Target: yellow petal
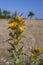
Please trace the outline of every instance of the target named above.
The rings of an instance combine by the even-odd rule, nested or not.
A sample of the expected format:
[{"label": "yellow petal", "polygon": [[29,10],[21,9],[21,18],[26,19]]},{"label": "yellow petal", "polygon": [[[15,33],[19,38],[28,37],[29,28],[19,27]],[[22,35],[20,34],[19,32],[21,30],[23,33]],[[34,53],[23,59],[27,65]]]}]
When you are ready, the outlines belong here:
[{"label": "yellow petal", "polygon": [[18,40],[16,39],[14,39],[14,44],[18,44]]},{"label": "yellow petal", "polygon": [[21,22],[23,19],[20,15],[18,18],[18,22],[19,20]]},{"label": "yellow petal", "polygon": [[21,33],[24,32],[24,28],[20,27],[19,30]]}]

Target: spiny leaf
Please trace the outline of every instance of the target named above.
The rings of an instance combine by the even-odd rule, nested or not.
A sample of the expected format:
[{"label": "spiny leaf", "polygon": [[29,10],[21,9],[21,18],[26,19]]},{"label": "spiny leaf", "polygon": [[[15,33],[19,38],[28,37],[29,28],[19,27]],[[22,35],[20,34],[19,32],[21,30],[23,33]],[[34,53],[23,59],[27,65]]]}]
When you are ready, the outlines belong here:
[{"label": "spiny leaf", "polygon": [[10,52],[15,49],[13,48],[8,49],[9,53]]},{"label": "spiny leaf", "polygon": [[9,41],[13,39],[11,38],[8,39],[8,40],[5,41]]},{"label": "spiny leaf", "polygon": [[19,15],[21,16],[25,13],[23,12]]},{"label": "spiny leaf", "polygon": [[13,45],[10,41],[9,43],[14,49],[15,49],[14,43]]}]

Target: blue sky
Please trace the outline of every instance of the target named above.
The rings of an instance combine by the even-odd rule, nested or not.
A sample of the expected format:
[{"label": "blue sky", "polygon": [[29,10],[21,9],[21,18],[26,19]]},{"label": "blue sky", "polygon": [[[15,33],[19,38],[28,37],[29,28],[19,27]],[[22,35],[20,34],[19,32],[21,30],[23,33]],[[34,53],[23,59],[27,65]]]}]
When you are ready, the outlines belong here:
[{"label": "blue sky", "polygon": [[12,13],[15,12],[16,9],[18,13],[20,13],[24,12],[24,15],[22,16],[27,17],[27,14],[31,11],[33,11],[35,14],[35,18],[39,18],[42,19],[43,17],[43,0],[0,0],[0,7],[3,11],[4,9],[12,12]]}]

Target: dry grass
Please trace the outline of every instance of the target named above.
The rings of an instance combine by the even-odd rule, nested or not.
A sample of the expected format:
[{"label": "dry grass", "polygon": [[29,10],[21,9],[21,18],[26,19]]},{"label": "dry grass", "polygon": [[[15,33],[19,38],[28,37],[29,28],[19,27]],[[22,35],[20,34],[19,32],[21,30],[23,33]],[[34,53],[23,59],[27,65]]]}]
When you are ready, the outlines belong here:
[{"label": "dry grass", "polygon": [[[31,20],[27,19],[29,20],[25,20],[26,26],[25,25],[25,30],[24,34],[25,38],[23,39],[25,50],[28,54],[29,48],[30,47],[43,47],[43,20],[37,20],[33,19]],[[9,57],[8,56],[7,52],[8,54],[7,49],[9,46],[7,42],[4,40],[8,39],[9,35],[8,37],[8,32],[10,31],[7,30],[8,26],[8,20],[1,19],[0,22],[0,59],[1,61],[2,57],[5,58]]]}]

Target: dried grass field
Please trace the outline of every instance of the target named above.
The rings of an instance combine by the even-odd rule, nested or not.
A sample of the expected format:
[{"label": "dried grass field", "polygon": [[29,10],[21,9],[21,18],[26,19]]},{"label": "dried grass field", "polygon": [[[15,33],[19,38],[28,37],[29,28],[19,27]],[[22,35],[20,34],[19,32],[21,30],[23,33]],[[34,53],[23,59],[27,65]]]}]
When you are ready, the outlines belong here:
[{"label": "dried grass field", "polygon": [[[29,20],[31,19],[26,19],[25,22],[26,24],[24,28],[25,28],[25,32],[23,33],[25,38],[23,38],[24,45],[25,51],[25,52],[29,54],[29,48],[32,47],[43,47],[43,20],[39,20],[33,19]],[[1,61],[2,62],[6,60],[7,57],[8,59],[9,54],[7,50],[9,47],[9,45],[6,41],[8,38],[9,37],[8,32],[9,34],[8,25],[8,20],[6,19],[0,19],[0,64],[1,65]]]}]

